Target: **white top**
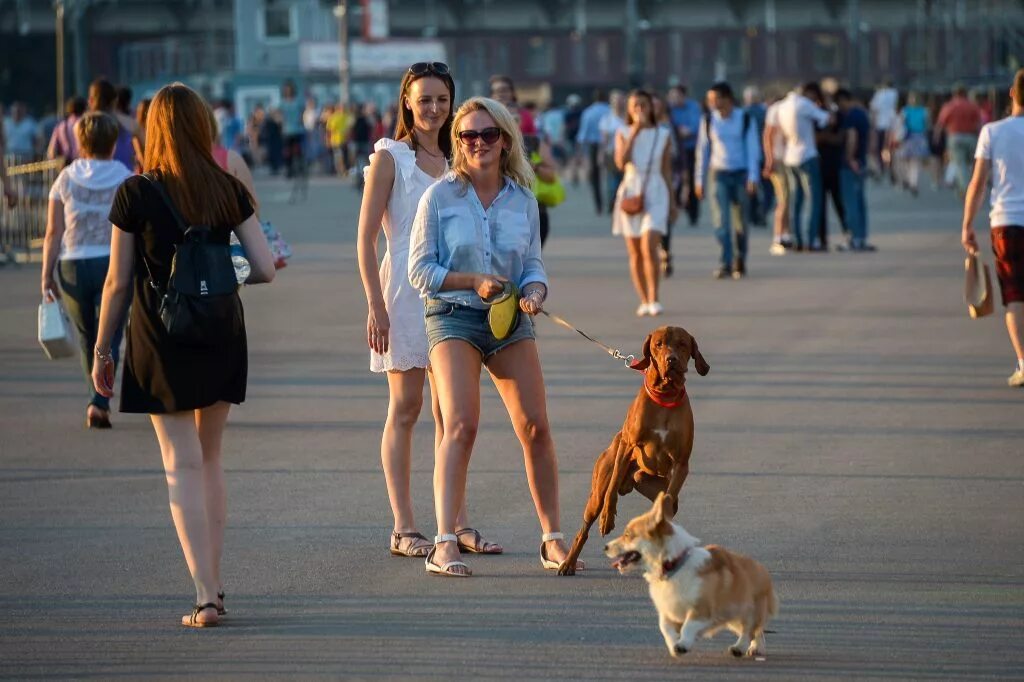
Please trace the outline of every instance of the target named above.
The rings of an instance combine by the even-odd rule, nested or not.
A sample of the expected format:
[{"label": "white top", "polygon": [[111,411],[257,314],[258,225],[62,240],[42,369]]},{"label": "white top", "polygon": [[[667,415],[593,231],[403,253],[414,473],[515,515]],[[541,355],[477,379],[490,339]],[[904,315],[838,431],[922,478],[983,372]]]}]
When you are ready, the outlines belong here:
[{"label": "white top", "polygon": [[95,258],[109,256],[112,226],[109,215],[116,190],[132,174],[120,161],[78,158],[61,171],[51,188],[49,198],[63,203],[65,230],[62,238],[60,260]]},{"label": "white top", "polygon": [[881,88],[874,93],[870,103],[870,110],[874,118],[874,125],[877,130],[887,130],[890,128],[897,117],[898,93],[896,89],[892,88]]},{"label": "white top", "polygon": [[975,158],[989,160],[992,167],[991,180],[992,186],[990,198],[991,207],[990,216],[991,227],[1024,226],[1024,154],[1019,150],[1024,149],[1024,117],[1010,117],[997,122],[987,124],[982,127],[979,137]]},{"label": "white top", "polygon": [[622,128],[626,127],[625,121],[612,110],[610,110],[599,120],[599,130],[606,141],[605,146],[605,150],[609,153],[614,154],[615,139],[617,131]]},{"label": "white top", "polygon": [[[384,138],[374,144],[374,153],[385,151],[392,157],[395,167],[395,176],[382,224],[387,242],[387,249],[379,269],[379,275],[390,323],[388,352],[382,355],[371,351],[370,370],[376,372],[399,371],[428,366],[428,349],[424,318],[424,308],[418,291],[412,287],[407,276],[407,268],[411,229],[419,202],[424,193],[436,180],[416,164],[416,154],[406,143]],[[364,175],[370,171],[368,165],[364,170]]]},{"label": "white top", "polygon": [[[612,219],[612,231],[614,235],[623,235],[633,238],[640,237],[644,232],[653,231],[666,234],[670,207],[670,193],[662,172],[664,155],[671,139],[671,133],[661,128],[647,128],[640,129],[633,143],[631,157],[625,168],[623,178],[618,188]],[[644,199],[644,209],[641,213],[630,215],[621,210],[621,202],[623,198],[642,194]],[[628,129],[623,131],[624,137],[629,135]],[[649,167],[651,176],[645,181]]]},{"label": "white top", "polygon": [[830,117],[828,112],[820,108],[810,100],[797,92],[792,92],[779,103],[778,115],[780,128],[784,136],[786,146],[784,162],[787,166],[798,166],[818,156],[815,140],[815,128],[823,128],[828,122]]},{"label": "white top", "polygon": [[779,125],[779,110],[782,100],[780,100],[770,105],[766,111],[765,123],[766,127],[775,127],[776,131],[772,137],[773,158],[779,161],[784,159],[786,147],[784,136],[781,131],[777,129]]}]

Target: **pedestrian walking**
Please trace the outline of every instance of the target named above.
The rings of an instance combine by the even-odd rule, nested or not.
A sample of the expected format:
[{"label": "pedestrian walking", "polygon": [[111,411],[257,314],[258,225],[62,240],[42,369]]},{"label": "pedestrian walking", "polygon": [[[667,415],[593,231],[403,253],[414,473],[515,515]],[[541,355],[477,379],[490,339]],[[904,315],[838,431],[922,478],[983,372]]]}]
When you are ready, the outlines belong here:
[{"label": "pedestrian walking", "polygon": [[790,216],[790,200],[788,171],[784,161],[786,148],[784,135],[779,125],[779,110],[783,100],[779,99],[768,106],[765,116],[765,128],[763,134],[762,146],[765,156],[765,161],[762,175],[768,178],[772,184],[774,197],[773,238],[769,253],[776,256],[785,255],[793,246]]},{"label": "pedestrian walking", "polygon": [[352,121],[352,115],[346,106],[339,101],[328,118],[326,124],[328,137],[334,158],[334,165],[337,174],[343,178],[347,175],[351,166],[348,150],[348,143]]},{"label": "pedestrian walking", "polygon": [[[756,127],[756,131],[759,150],[758,167],[764,167],[764,152],[761,145],[766,122],[767,107],[762,98],[760,89],[755,86],[746,86],[743,91],[743,109]],[[773,207],[773,188],[768,178],[759,177],[758,182],[757,192],[749,197],[747,208],[747,224],[762,227],[767,225],[767,216]]]},{"label": "pedestrian walking", "polygon": [[245,400],[247,376],[247,346],[241,303],[233,289],[235,273],[227,261],[227,272],[210,267],[204,269],[213,287],[230,277],[231,293],[218,297],[220,314],[194,317],[187,330],[203,342],[180,343],[180,327],[172,336],[162,319],[161,310],[173,263],[182,268],[182,256],[175,254],[185,225],[206,226],[206,243],[227,245],[231,231],[237,234],[252,268],[248,283],[271,282],[275,272],[271,253],[254,212],[253,202],[243,185],[217,166],[210,151],[214,135],[206,102],[187,86],[177,83],[161,88],[153,98],[147,124],[146,174],[129,177],[116,192],[109,219],[114,225],[109,270],[103,292],[92,377],[97,393],[113,396],[113,341],[120,314],[132,293],[126,357],[122,374],[120,411],[149,414],[160,446],[167,481],[171,514],[196,591],[195,607],[181,619],[182,625],[198,627],[217,625],[226,608],[220,570],[226,514],[225,486],[221,458],[223,432],[231,405]]},{"label": "pedestrian walking", "polygon": [[119,126],[119,133],[114,153],[114,159],[121,162],[130,171],[135,172],[137,157],[136,145],[137,141],[137,124],[131,117],[121,114],[116,110],[117,98],[117,91],[113,85],[105,79],[100,78],[90,84],[88,95],[88,111],[96,111],[105,113],[115,118]]},{"label": "pedestrian walking", "polygon": [[[779,126],[785,141],[784,161],[790,178],[791,230],[798,251],[804,250],[806,234],[806,246],[808,250],[820,250],[821,246],[815,236],[824,210],[824,201],[820,161],[815,140],[816,130],[827,125],[831,119],[830,114],[815,103],[823,99],[820,87],[817,82],[809,82],[798,91],[790,92],[780,105],[778,112]],[[806,231],[801,227],[805,199],[809,204],[809,211],[806,222]]]},{"label": "pedestrian walking", "polygon": [[659,316],[665,311],[659,300],[660,261],[659,250],[669,222],[676,218],[677,209],[670,196],[671,168],[670,136],[658,128],[654,116],[652,95],[646,90],[633,90],[627,100],[626,127],[616,132],[615,163],[624,175],[616,196],[612,222],[613,234],[624,236],[632,280],[641,303],[636,311],[637,316]]},{"label": "pedestrian walking", "polygon": [[66,166],[71,164],[78,156],[78,143],[74,128],[76,123],[85,114],[87,107],[87,101],[79,96],[74,96],[67,101],[65,109],[65,117],[55,127],[51,135],[47,150],[47,159],[63,158]]},{"label": "pedestrian walking", "polygon": [[283,141],[283,153],[287,179],[305,175],[305,143],[306,131],[303,121],[304,104],[298,99],[295,84],[288,80],[282,87],[281,92],[282,98],[278,108],[280,112]]},{"label": "pedestrian walking", "polygon": [[830,103],[822,92],[821,99],[814,101],[818,106],[832,114],[828,123],[816,132],[816,142],[819,154],[823,205],[817,226],[817,241],[818,251],[827,252],[829,248],[827,202],[831,199],[836,214],[839,218],[843,235],[848,234],[840,186],[840,169],[843,162],[845,137],[841,125],[841,114],[837,110],[834,103]]},{"label": "pedestrian walking", "polygon": [[984,126],[979,135],[974,172],[966,194],[962,231],[962,244],[969,254],[979,253],[979,246],[973,224],[991,179],[990,212],[991,237],[997,276],[1006,310],[1005,319],[1011,343],[1017,359],[1014,371],[1006,381],[1010,387],[1024,387],[1024,156],[1020,153],[1024,145],[1024,68],[1016,72],[1010,92],[1011,117]]},{"label": "pedestrian walking", "polygon": [[668,101],[670,118],[677,131],[677,138],[681,143],[680,152],[677,156],[678,167],[674,170],[673,189],[673,198],[676,204],[684,209],[689,219],[691,228],[697,226],[700,202],[695,191],[695,172],[697,136],[703,115],[701,107],[697,101],[688,97],[688,91],[685,85],[676,85],[668,90]]},{"label": "pedestrian walking", "polygon": [[[452,121],[453,171],[426,191],[417,211],[411,240],[409,278],[426,300],[426,326],[430,360],[445,430],[435,457],[434,490],[438,534],[425,562],[428,573],[459,578],[472,575],[461,558],[456,518],[465,498],[466,478],[480,416],[480,368],[486,366],[504,403],[523,449],[529,485],[542,531],[540,557],[543,568],[557,568],[567,554],[559,519],[557,458],[547,416],[545,391],[532,320],[547,296],[547,277],[542,263],[537,203],[529,189],[533,174],[513,115],[494,99],[472,98],[461,106]],[[488,325],[488,300],[496,297],[512,284],[522,293],[515,328],[499,340]]]},{"label": "pedestrian walking", "polygon": [[965,193],[971,174],[971,160],[976,149],[981,122],[981,111],[977,105],[968,99],[966,86],[958,85],[954,90],[952,99],[944,105],[940,111],[933,136],[937,134],[936,130],[943,130],[946,134],[946,142],[954,175],[954,187],[960,197]]},{"label": "pedestrian walking", "polygon": [[[405,72],[399,91],[400,114],[395,133],[397,139],[385,138],[377,141],[367,169],[357,238],[360,272],[368,304],[367,333],[371,371],[386,374],[389,390],[389,406],[381,443],[381,459],[394,520],[388,548],[393,555],[423,558],[434,544],[417,531],[410,490],[413,429],[421,410],[425,380],[431,378],[431,405],[435,423],[435,449],[440,443],[444,430],[429,363],[423,303],[408,281],[409,237],[417,206],[426,189],[446,173],[451,152],[451,132],[455,86],[446,63],[416,63]],[[457,519],[455,532],[460,542],[471,551],[501,553],[501,546],[484,541],[478,532],[468,526],[464,504]],[[388,246],[378,269],[377,246],[379,231],[383,228]]]},{"label": "pedestrian walking", "polygon": [[527,135],[537,134],[537,127],[532,113],[527,108],[520,105],[514,83],[510,77],[503,75],[493,75],[489,80],[491,97],[505,106],[512,115],[518,120],[519,128],[522,134]]},{"label": "pedestrian walking", "polygon": [[623,177],[623,172],[615,165],[615,142],[618,131],[626,126],[626,94],[619,90],[612,90],[609,94],[609,110],[602,118],[599,124],[601,136],[601,163],[605,174],[607,195],[612,202],[610,209],[614,207],[614,200]]},{"label": "pedestrian walking", "polygon": [[602,216],[604,203],[602,194],[600,152],[601,154],[601,134],[600,123],[602,119],[610,110],[605,93],[601,90],[594,90],[592,103],[584,109],[581,115],[579,127],[576,137],[577,149],[587,157],[588,179],[596,213]]},{"label": "pedestrian walking", "polygon": [[906,103],[899,115],[903,136],[898,153],[902,169],[901,180],[904,186],[914,197],[918,196],[921,168],[930,155],[928,132],[930,125],[927,109],[921,105],[919,95],[915,92],[909,92]]},{"label": "pedestrian walking", "polygon": [[698,198],[705,199],[705,188],[712,204],[716,235],[721,248],[719,265],[713,274],[716,279],[730,278],[739,279],[747,275],[746,262],[749,236],[746,218],[748,212],[747,203],[758,190],[761,166],[759,137],[755,123],[750,115],[736,105],[734,92],[728,83],[718,81],[707,92],[707,104],[710,112],[700,128],[698,135],[696,173],[696,190]]},{"label": "pedestrian walking", "polygon": [[40,127],[37,121],[30,115],[27,105],[22,102],[14,102],[11,106],[10,115],[3,120],[7,144],[6,149],[7,153],[15,157],[16,163],[29,163],[37,159],[36,152],[40,144]]},{"label": "pedestrian walking", "polygon": [[[98,315],[101,295],[110,262],[111,227],[109,215],[116,190],[132,173],[112,157],[119,133],[118,123],[112,116],[98,112],[89,112],[78,119],[74,129],[76,158],[62,170],[50,189],[47,226],[44,240],[41,289],[44,300],[63,299],[65,309],[76,330],[80,349],[80,359],[90,399],[86,409],[87,428],[111,428],[109,398],[94,390],[92,378],[99,319]],[[121,309],[113,315],[115,319],[110,342],[113,369],[116,370],[126,309]]]},{"label": "pedestrian walking", "polygon": [[845,89],[839,89],[835,94],[835,101],[841,113],[841,126],[843,159],[839,177],[842,196],[842,205],[845,212],[844,220],[849,232],[848,237],[848,249],[857,252],[875,251],[877,249],[867,241],[868,229],[868,218],[865,194],[865,178],[867,174],[868,152],[870,145],[871,124],[868,113],[854,100],[851,92]]},{"label": "pedestrian walking", "polygon": [[872,155],[877,166],[876,178],[880,179],[888,173],[891,181],[895,181],[891,166],[891,156],[886,153],[886,145],[890,130],[896,121],[899,98],[899,93],[893,86],[892,80],[887,79],[879,87],[872,96],[869,107],[873,131],[873,137],[871,145]]}]

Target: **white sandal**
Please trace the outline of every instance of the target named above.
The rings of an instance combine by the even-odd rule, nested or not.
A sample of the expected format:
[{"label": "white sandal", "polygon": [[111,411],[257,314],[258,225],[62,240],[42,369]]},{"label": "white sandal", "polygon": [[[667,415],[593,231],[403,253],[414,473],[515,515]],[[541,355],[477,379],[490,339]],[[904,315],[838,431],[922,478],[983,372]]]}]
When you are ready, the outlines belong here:
[{"label": "white sandal", "polygon": [[[543,568],[547,570],[559,570],[561,563],[547,558],[545,551],[545,544],[551,541],[564,540],[564,534],[560,532],[552,532],[542,534],[542,541],[540,547],[540,559]],[[577,560],[576,565],[576,570],[584,570],[585,566],[584,562]]]},{"label": "white sandal", "polygon": [[[458,537],[453,534],[442,534],[434,537],[434,544],[429,551],[425,559],[425,566],[426,570],[429,574],[447,577],[462,578],[470,577],[472,573],[467,564],[460,560],[453,560],[439,566],[435,564],[431,561],[439,543],[446,542],[453,542],[458,543]],[[454,566],[460,566],[466,569],[466,573],[457,573],[450,570]]]}]

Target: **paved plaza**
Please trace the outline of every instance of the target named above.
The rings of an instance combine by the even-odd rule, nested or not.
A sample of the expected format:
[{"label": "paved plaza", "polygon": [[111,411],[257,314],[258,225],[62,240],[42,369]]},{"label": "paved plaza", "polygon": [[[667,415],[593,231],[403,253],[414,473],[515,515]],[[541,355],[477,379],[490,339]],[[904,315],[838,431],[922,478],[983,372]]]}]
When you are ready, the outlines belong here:
[{"label": "paved plaza", "polygon": [[[172,527],[157,442],[146,417],[115,414],[112,433],[84,430],[84,388],[75,360],[47,361],[35,340],[39,273],[36,265],[0,269],[0,677],[187,678],[706,680],[1024,679],[1024,392],[1005,387],[1013,359],[1000,315],[971,321],[962,302],[961,216],[954,197],[925,190],[918,200],[872,185],[869,199],[876,254],[798,254],[771,258],[767,231],[754,229],[747,281],[712,281],[716,248],[706,216],[700,229],[676,228],[676,275],[664,284],[665,321],[694,333],[712,369],[707,377],[688,375],[697,435],[679,517],[691,534],[757,558],[772,573],[782,605],[763,662],[736,660],[724,653],[732,639],[723,633],[678,661],[668,658],[642,578],[619,576],[607,563],[596,531],[582,554],[589,569],[572,579],[543,573],[537,555],[540,532],[527,488],[520,449],[489,379],[468,491],[472,523],[507,548],[505,556],[467,559],[477,575],[468,581],[428,577],[420,560],[393,558],[386,549],[391,518],[379,461],[379,440],[387,403],[386,382],[368,371],[364,302],[354,247],[359,196],[350,186],[316,178],[306,202],[292,206],[284,181],[259,182],[263,212],[292,241],[296,255],[273,284],[243,291],[250,333],[249,401],[234,411],[224,442],[230,511],[224,565],[229,616],[223,627],[203,632],[175,625],[195,595]],[[593,461],[619,427],[639,380],[596,347],[541,318],[537,328],[560,464],[563,530],[573,534],[579,525]],[[637,319],[622,243],[611,236],[607,217],[595,218],[584,189],[571,190],[568,202],[552,212],[552,236],[544,255],[552,285],[548,308],[625,352],[635,352],[657,321]],[[414,444],[414,497],[420,530],[433,535],[431,422],[425,409]],[[645,499],[633,495],[620,503],[619,524],[647,508]]]}]

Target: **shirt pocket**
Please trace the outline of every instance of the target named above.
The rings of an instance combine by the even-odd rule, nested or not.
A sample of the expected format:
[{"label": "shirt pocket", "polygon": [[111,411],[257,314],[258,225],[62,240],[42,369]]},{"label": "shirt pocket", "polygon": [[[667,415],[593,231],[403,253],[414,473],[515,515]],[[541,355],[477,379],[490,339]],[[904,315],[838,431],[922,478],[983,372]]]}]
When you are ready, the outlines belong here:
[{"label": "shirt pocket", "polygon": [[452,253],[456,252],[461,247],[475,244],[477,240],[477,230],[472,214],[468,208],[460,206],[443,207],[438,210],[439,224],[439,234]]},{"label": "shirt pocket", "polygon": [[525,255],[528,249],[531,237],[531,227],[527,215],[523,212],[508,210],[502,210],[499,215],[499,228],[495,237],[496,248],[502,252],[520,254]]}]

